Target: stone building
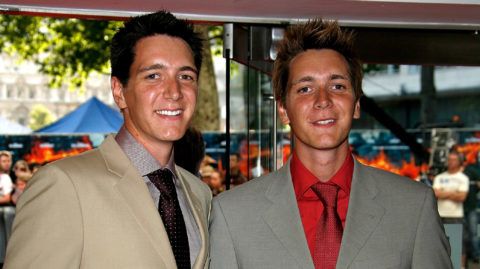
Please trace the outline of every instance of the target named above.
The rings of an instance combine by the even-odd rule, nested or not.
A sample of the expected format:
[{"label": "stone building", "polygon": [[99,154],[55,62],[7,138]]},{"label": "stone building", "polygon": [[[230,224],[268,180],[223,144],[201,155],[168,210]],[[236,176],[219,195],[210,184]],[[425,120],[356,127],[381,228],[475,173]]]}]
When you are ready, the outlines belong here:
[{"label": "stone building", "polygon": [[52,89],[48,87],[48,76],[38,73],[38,68],[35,64],[28,62],[20,62],[16,59],[5,55],[0,55],[0,116],[11,121],[15,122],[28,127],[30,113],[34,105],[41,104],[45,106],[57,119],[62,117],[79,106],[83,102],[94,96],[113,107],[116,107],[111,94],[109,76],[97,74],[92,75],[87,82],[85,91],[75,90],[68,90],[66,85],[59,89]]}]

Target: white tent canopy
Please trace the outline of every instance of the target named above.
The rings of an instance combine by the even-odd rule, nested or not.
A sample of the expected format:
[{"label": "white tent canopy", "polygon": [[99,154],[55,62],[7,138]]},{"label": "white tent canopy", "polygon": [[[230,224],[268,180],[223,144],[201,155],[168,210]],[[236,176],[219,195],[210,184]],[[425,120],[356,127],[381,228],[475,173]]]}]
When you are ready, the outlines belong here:
[{"label": "white tent canopy", "polygon": [[28,134],[32,132],[31,128],[26,127],[14,122],[8,120],[2,117],[0,117],[0,135],[5,134]]}]

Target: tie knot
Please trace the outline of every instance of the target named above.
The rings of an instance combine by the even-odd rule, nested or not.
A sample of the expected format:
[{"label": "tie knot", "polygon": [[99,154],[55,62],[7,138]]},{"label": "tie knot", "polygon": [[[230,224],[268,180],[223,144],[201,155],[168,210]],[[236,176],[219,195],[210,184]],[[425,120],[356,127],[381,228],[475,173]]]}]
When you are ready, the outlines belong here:
[{"label": "tie knot", "polygon": [[175,186],[174,186],[172,173],[167,169],[159,169],[155,171],[148,174],[146,175],[149,179],[162,194],[171,195],[171,193],[175,191]]},{"label": "tie knot", "polygon": [[320,182],[317,183],[313,185],[312,184],[312,189],[322,202],[325,206],[332,207],[336,207],[337,194],[338,192],[339,187],[336,185],[328,184]]}]

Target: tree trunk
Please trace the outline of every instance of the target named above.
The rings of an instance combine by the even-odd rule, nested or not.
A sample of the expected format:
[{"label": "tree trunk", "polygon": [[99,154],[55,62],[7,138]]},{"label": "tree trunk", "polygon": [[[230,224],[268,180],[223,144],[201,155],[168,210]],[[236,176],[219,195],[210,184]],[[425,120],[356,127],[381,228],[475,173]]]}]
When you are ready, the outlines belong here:
[{"label": "tree trunk", "polygon": [[203,46],[204,46],[202,54],[203,60],[199,77],[199,91],[196,110],[191,125],[201,131],[206,131],[219,130],[220,123],[218,93],[216,83],[208,34],[208,26],[204,25],[195,25],[195,31],[199,33],[204,41]]}]

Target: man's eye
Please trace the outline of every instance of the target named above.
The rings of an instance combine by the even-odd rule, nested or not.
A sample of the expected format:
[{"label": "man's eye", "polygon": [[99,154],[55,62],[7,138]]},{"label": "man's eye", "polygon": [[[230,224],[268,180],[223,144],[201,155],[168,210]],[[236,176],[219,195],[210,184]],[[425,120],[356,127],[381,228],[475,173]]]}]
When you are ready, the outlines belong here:
[{"label": "man's eye", "polygon": [[194,77],[191,75],[186,74],[182,74],[178,76],[180,77],[179,78],[182,80],[187,80],[194,81],[196,80],[195,77]]},{"label": "man's eye", "polygon": [[330,87],[334,90],[343,90],[347,88],[342,84],[335,84]]},{"label": "man's eye", "polygon": [[310,91],[310,88],[308,87],[301,87],[303,88],[299,88],[297,91],[297,93],[306,93]]},{"label": "man's eye", "polygon": [[157,79],[161,76],[159,74],[153,73],[154,74],[149,74],[145,77],[148,79]]}]

